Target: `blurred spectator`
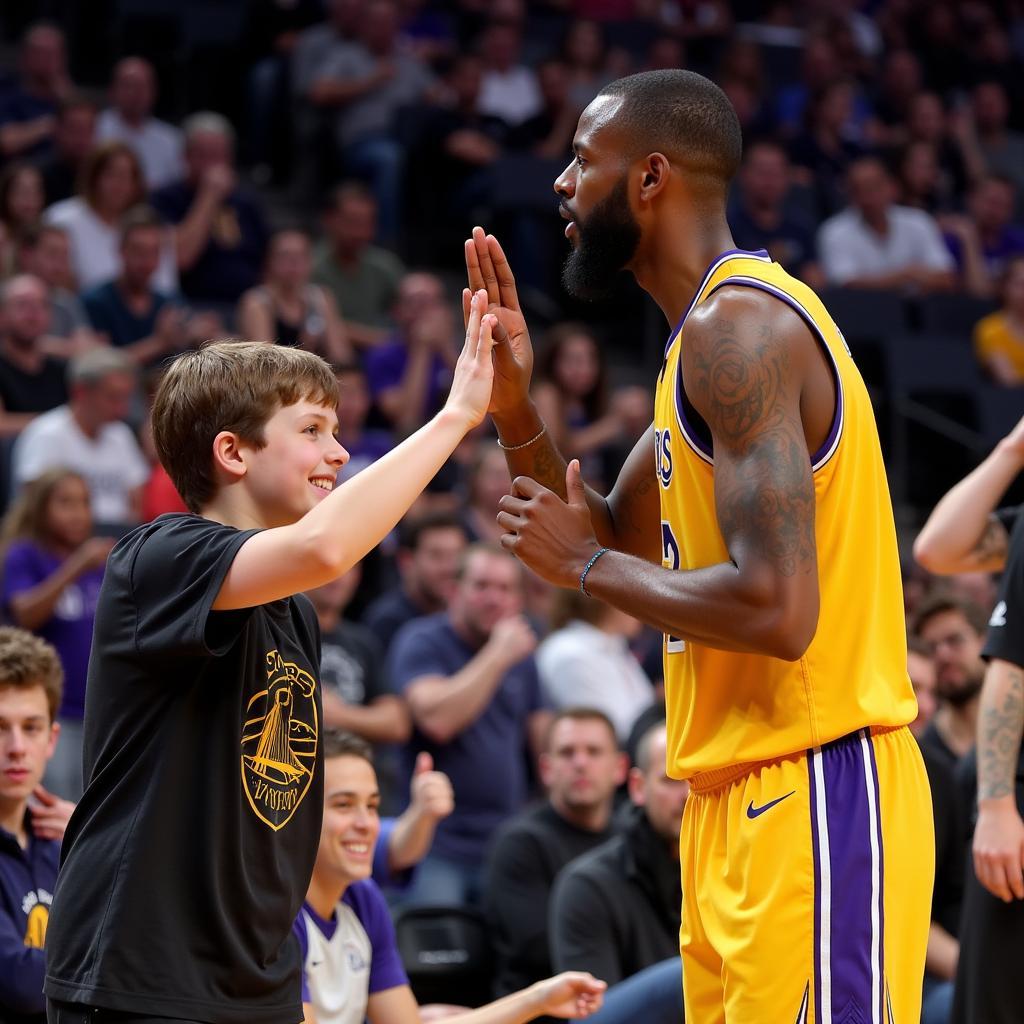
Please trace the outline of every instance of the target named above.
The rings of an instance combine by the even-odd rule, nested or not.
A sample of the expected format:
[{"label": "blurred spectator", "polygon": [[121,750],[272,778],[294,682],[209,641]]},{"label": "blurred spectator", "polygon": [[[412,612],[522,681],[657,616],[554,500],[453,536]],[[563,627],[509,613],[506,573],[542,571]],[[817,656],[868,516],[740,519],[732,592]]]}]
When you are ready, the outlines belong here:
[{"label": "blurred spectator", "polygon": [[[1014,205],[1015,199],[1014,184],[1010,179],[996,175],[990,175],[979,180],[969,192],[967,206],[968,212],[978,236],[985,272],[989,281],[991,294],[1005,273],[1009,261],[1016,257],[1024,256],[1024,228],[1014,221]],[[954,246],[954,257],[959,254]]]},{"label": "blurred spectator", "polygon": [[466,551],[448,612],[411,622],[396,637],[391,648],[390,670],[394,687],[404,693],[416,728],[405,754],[423,749],[432,755],[436,767],[451,779],[455,795],[455,811],[439,826],[432,851],[421,864],[407,895],[410,904],[460,905],[480,900],[484,854],[496,828],[524,805],[527,797],[527,751],[539,752],[551,714],[543,709],[533,652],[537,639],[522,614],[523,567],[500,547],[477,546]]},{"label": "blurred spectator", "polygon": [[906,142],[930,142],[935,148],[940,170],[939,194],[954,208],[966,193],[968,183],[984,171],[975,149],[963,145],[960,128],[963,121],[948,116],[941,97],[932,92],[922,91],[912,98],[909,105],[906,127]]},{"label": "blurred spectator", "polygon": [[499,118],[512,128],[518,126],[541,111],[542,99],[535,71],[521,62],[522,38],[520,27],[512,22],[495,20],[484,29],[479,41],[479,53],[485,68],[478,107],[480,113]]},{"label": "blurred spectator", "polygon": [[326,237],[315,251],[312,279],[326,288],[333,297],[351,343],[361,348],[371,347],[384,339],[405,270],[400,260],[391,251],[371,244],[377,232],[377,205],[372,193],[361,183],[347,182],[335,189],[323,219]]},{"label": "blurred spectator", "polygon": [[990,378],[997,383],[1007,387],[1019,387],[1024,385],[1024,255],[1009,260],[1004,272],[1000,310],[983,317],[974,328],[973,343],[976,357]]},{"label": "blurred spectator", "polygon": [[155,366],[167,356],[213,336],[221,328],[216,316],[207,313],[192,317],[169,296],[155,289],[153,282],[159,268],[166,231],[162,221],[151,208],[140,206],[129,211],[122,220],[120,245],[121,271],[117,278],[90,289],[81,298],[94,329],[103,341],[120,349],[138,366]]},{"label": "blurred spectator", "polygon": [[807,33],[801,56],[799,77],[797,81],[779,88],[774,96],[775,110],[775,119],[779,132],[783,138],[797,138],[806,124],[813,97],[820,95],[826,88],[843,75],[834,45],[827,37],[819,32]]},{"label": "blurred spectator", "polygon": [[649,966],[678,954],[680,918],[679,830],[690,785],[684,781],[670,779],[666,773],[666,731],[663,723],[650,729],[640,742],[637,767],[630,770],[628,784],[631,807],[615,837],[566,866],[555,881],[549,912],[549,936],[553,964],[558,971],[586,963],[612,986]]},{"label": "blurred spectator", "polygon": [[451,308],[445,299],[443,285],[439,277],[431,273],[415,272],[406,275],[400,283],[393,313],[395,331],[390,337],[366,352],[365,364],[372,395],[379,411],[400,435],[410,433],[426,421],[439,407],[442,396],[447,389],[457,356],[455,341],[457,326]]},{"label": "blurred spectator", "polygon": [[416,164],[415,196],[428,200],[428,209],[422,211],[429,219],[451,225],[460,237],[470,232],[481,207],[486,207],[493,195],[492,180],[488,170],[503,154],[509,131],[504,120],[478,111],[484,68],[482,60],[474,54],[464,54],[456,57],[445,80],[448,102],[431,110],[424,119],[421,144],[417,147]]},{"label": "blurred spectator", "polygon": [[[79,182],[79,194],[45,210],[44,221],[65,229],[70,241],[72,266],[79,290],[83,291],[117,277],[121,270],[120,245],[120,221],[127,211],[144,200],[145,192],[140,164],[131,149],[119,141],[100,144],[90,153]],[[170,231],[166,231],[161,249],[160,263],[154,281],[156,287],[167,294],[177,291],[174,240]]]},{"label": "blurred spectator", "polygon": [[62,748],[47,774],[50,787],[63,798],[77,801],[82,795],[82,723],[84,715],[87,673],[97,604],[107,556],[114,543],[111,538],[94,536],[88,485],[82,476],[59,465],[44,471],[27,484],[3,521],[2,540],[5,546],[2,577],[3,611],[10,622],[40,635],[58,651],[63,668],[65,684],[59,711]]},{"label": "blurred spectator", "polygon": [[633,407],[643,402],[646,411],[650,397],[644,388],[623,388],[611,399],[608,393],[606,363],[592,331],[581,323],[567,322],[553,326],[545,336],[537,366],[533,395],[540,414],[559,449],[583,460],[584,475],[593,483],[605,475],[597,456],[622,436],[624,417],[629,417]]},{"label": "blurred spectator", "polygon": [[[380,235],[385,239],[396,239],[400,220],[400,206],[404,148],[392,132],[398,111],[421,100],[433,80],[429,70],[412,53],[402,53],[398,44],[399,14],[395,0],[368,0],[360,12],[358,42],[330,45],[317,62],[296,68],[296,89],[317,111],[337,112],[334,134],[337,151],[343,158],[346,171],[369,182],[378,202]],[[308,51],[300,48],[296,56],[309,59]]]},{"label": "blurred spectator", "polygon": [[490,438],[480,439],[467,475],[465,500],[462,506],[462,523],[471,542],[499,543],[503,530],[497,523],[498,503],[510,490],[510,479],[507,464],[503,452]]},{"label": "blurred spectator", "polygon": [[814,287],[821,285],[822,275],[815,259],[813,226],[804,219],[790,212],[786,205],[791,188],[791,171],[787,154],[782,146],[770,140],[759,140],[746,147],[734,198],[730,205],[728,220],[736,247],[750,251],[766,249],[776,262]]},{"label": "blurred spectator", "polygon": [[568,159],[581,108],[571,99],[569,70],[565,63],[558,59],[550,58],[541,62],[537,69],[538,81],[542,102],[541,109],[532,117],[527,119],[510,132],[508,143],[511,149],[528,151],[543,159]]},{"label": "blurred spectator", "polygon": [[234,165],[234,133],[228,121],[217,113],[203,112],[191,115],[184,123],[186,173],[184,179],[162,187],[151,195],[152,204],[167,221],[177,226],[175,244],[183,294],[197,303],[218,306],[227,319],[234,313],[233,307],[245,290],[257,284],[262,271],[267,232],[261,208],[254,198],[238,187]]},{"label": "blurred spectator", "polygon": [[985,666],[981,653],[985,638],[987,615],[978,606],[964,599],[939,593],[927,600],[918,611],[912,632],[925,646],[934,662],[939,703],[931,722],[919,738],[920,746],[928,748],[952,768],[973,748],[976,734],[978,699],[984,676]]},{"label": "blurred spectator", "polygon": [[917,140],[908,143],[899,154],[897,169],[899,200],[902,205],[925,211],[933,216],[949,208],[947,198],[940,193],[942,180],[935,147],[929,142]]},{"label": "blurred spectator", "polygon": [[36,224],[26,230],[21,239],[18,264],[21,270],[40,279],[47,287],[50,310],[49,335],[66,341],[68,352],[74,353],[96,342],[84,305],[72,289],[73,281],[70,257],[70,245],[65,230],[54,225]]},{"label": "blurred spectator", "polygon": [[97,126],[97,136],[100,141],[116,140],[125,143],[133,150],[141,163],[147,188],[151,190],[160,188],[180,179],[184,173],[182,134],[178,128],[153,116],[157,93],[156,73],[149,61],[139,57],[126,57],[114,65],[109,94],[110,105],[100,114]]},{"label": "blurred spectator", "polygon": [[609,74],[607,65],[608,47],[603,27],[597,21],[581,18],[570,23],[562,48],[562,56],[569,76],[569,102],[580,111],[589,104],[603,87],[616,76]]},{"label": "blurred spectator", "polygon": [[88,157],[96,142],[97,108],[93,102],[79,96],[70,96],[60,104],[55,128],[53,151],[39,163],[43,178],[47,206],[69,198],[75,194]]},{"label": "blurred spectator", "polygon": [[323,287],[311,283],[311,244],[309,236],[300,229],[286,228],[273,233],[268,244],[264,282],[244,293],[239,303],[237,322],[240,334],[246,338],[271,340],[280,345],[303,348],[318,354],[333,364],[338,364],[351,357],[351,350],[333,298]]},{"label": "blurred spectator", "polygon": [[921,292],[948,290],[954,283],[952,258],[933,219],[925,212],[896,205],[893,181],[881,161],[873,157],[864,157],[852,165],[847,178],[851,206],[823,223],[819,231],[817,245],[828,284],[880,289],[903,289]]},{"label": "blurred spectator", "polygon": [[648,47],[644,64],[642,70],[666,70],[686,67],[686,54],[684,46],[680,40],[667,36],[660,36],[653,39]]},{"label": "blurred spectator", "polygon": [[293,88],[300,95],[304,95],[318,75],[320,68],[345,47],[356,42],[362,8],[361,0],[325,0],[322,6],[326,21],[303,30],[298,36],[293,50],[292,65]]},{"label": "blurred spectator", "polygon": [[928,727],[936,711],[938,700],[936,669],[928,646],[919,637],[911,636],[908,640],[908,672],[918,705],[918,714],[909,727],[916,737],[920,737]]},{"label": "blurred spectator", "polygon": [[361,621],[376,634],[386,651],[391,649],[393,639],[403,625],[415,618],[434,614],[446,609],[454,593],[459,564],[467,543],[465,531],[458,518],[448,514],[435,513],[404,519],[399,528],[399,548],[397,558],[401,581],[398,586],[377,598],[366,611]]},{"label": "blurred spectator", "polygon": [[613,836],[612,813],[616,788],[624,783],[629,765],[619,748],[612,723],[600,712],[582,705],[557,711],[538,762],[548,799],[514,816],[498,831],[491,846],[485,877],[484,908],[497,962],[493,993],[499,997],[552,974],[548,927],[551,893],[556,877],[564,866]]},{"label": "blurred spectator", "polygon": [[23,429],[38,415],[61,405],[67,398],[65,363],[47,354],[47,345],[50,313],[46,286],[40,279],[28,274],[22,274],[9,279],[0,286],[0,437],[10,437]]},{"label": "blurred spectator", "polygon": [[977,144],[988,172],[1003,175],[1014,183],[1017,195],[1017,204],[1020,209],[1024,187],[1024,135],[1009,128],[1010,107],[1006,91],[998,82],[988,81],[976,85],[971,95],[971,108]]},{"label": "blurred spectator", "polygon": [[864,145],[850,136],[849,126],[854,113],[855,88],[852,82],[841,79],[827,85],[814,97],[809,106],[806,130],[791,143],[790,155],[798,170],[795,176],[797,181],[814,190],[818,215],[824,217],[834,213],[844,204],[843,181],[854,162],[865,153]]},{"label": "blurred spectator", "polygon": [[357,565],[338,579],[307,593],[316,611],[321,633],[321,677],[324,706],[324,721],[327,726],[346,730],[373,744],[386,806],[392,806],[397,797],[397,767],[390,751],[380,749],[381,745],[406,743],[410,738],[412,723],[405,701],[390,689],[385,669],[385,651],[378,638],[368,627],[345,619],[344,612],[361,580],[361,566]]},{"label": "blurred spectator", "polygon": [[37,157],[48,152],[52,139],[58,106],[70,91],[71,85],[67,69],[64,33],[50,23],[37,23],[27,30],[21,42],[18,55],[19,79],[17,86],[0,101],[0,157],[7,158],[23,156]]},{"label": "blurred spectator", "polygon": [[14,272],[18,247],[22,243],[27,232],[36,225],[45,205],[45,199],[42,178],[37,168],[27,163],[9,163],[0,174],[0,280]]},{"label": "blurred spectator", "polygon": [[59,729],[54,720],[61,693],[61,668],[53,648],[23,631],[6,627],[0,629],[0,715],[5,725],[0,738],[0,984],[0,1013],[8,1024],[45,1024],[46,1012],[42,988],[46,969],[44,947],[50,907],[57,877],[61,838],[74,805],[53,799],[39,784],[57,745]]},{"label": "blurred spectator", "polygon": [[339,428],[338,439],[351,457],[339,473],[339,480],[348,479],[390,451],[394,444],[391,434],[387,431],[366,427],[366,421],[371,405],[371,397],[365,371],[358,363],[344,363],[335,368],[339,386],[339,400],[337,410]]},{"label": "blurred spectator", "polygon": [[557,595],[550,634],[539,646],[536,657],[543,692],[548,703],[556,710],[579,704],[601,710],[613,723],[619,742],[625,743],[637,718],[655,699],[653,686],[628,645],[641,633],[643,623],[624,612],[587,597],[579,592],[562,590]]},{"label": "blurred spectator", "polygon": [[35,419],[19,436],[14,446],[12,471],[15,483],[21,487],[50,467],[61,465],[80,473],[89,485],[94,520],[100,525],[114,528],[141,521],[141,491],[149,476],[149,468],[133,432],[124,421],[129,412],[136,387],[134,367],[125,353],[104,347],[88,351],[71,361],[68,371],[69,402]]},{"label": "blurred spectator", "polygon": [[877,92],[874,98],[874,111],[879,120],[886,141],[899,142],[904,132],[914,99],[921,92],[923,85],[923,74],[921,64],[917,56],[909,49],[898,48],[888,51],[883,60]]}]

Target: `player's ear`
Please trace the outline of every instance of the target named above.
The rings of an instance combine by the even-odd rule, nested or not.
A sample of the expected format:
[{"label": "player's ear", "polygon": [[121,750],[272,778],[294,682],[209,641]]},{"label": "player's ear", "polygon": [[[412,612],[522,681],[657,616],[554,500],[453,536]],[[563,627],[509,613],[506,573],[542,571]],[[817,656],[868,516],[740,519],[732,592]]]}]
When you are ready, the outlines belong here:
[{"label": "player's ear", "polygon": [[646,157],[641,166],[641,182],[640,197],[642,201],[650,201],[666,187],[671,173],[671,164],[667,157],[659,152],[653,152]]},{"label": "player's ear", "polygon": [[247,469],[240,439],[233,431],[221,431],[214,439],[212,446],[212,453],[215,471],[226,474],[231,478],[241,478],[245,473]]}]

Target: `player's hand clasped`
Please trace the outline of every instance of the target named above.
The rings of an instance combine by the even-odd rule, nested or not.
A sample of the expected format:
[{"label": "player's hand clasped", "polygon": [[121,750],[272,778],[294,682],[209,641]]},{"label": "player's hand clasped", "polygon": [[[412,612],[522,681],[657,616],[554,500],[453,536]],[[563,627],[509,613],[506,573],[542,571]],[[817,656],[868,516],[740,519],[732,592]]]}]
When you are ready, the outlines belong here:
[{"label": "player's hand clasped", "polygon": [[494,375],[491,353],[493,347],[492,330],[497,322],[495,315],[485,313],[487,305],[487,293],[482,290],[473,295],[470,302],[465,343],[455,368],[451,389],[446,404],[446,409],[466,419],[469,429],[481,423],[489,406]]},{"label": "player's hand clasped", "polygon": [[571,460],[566,471],[567,501],[529,477],[519,477],[513,481],[512,492],[500,500],[497,521],[504,531],[501,541],[503,547],[514,554],[530,569],[549,582],[562,587],[577,587],[582,570],[600,547],[594,531],[578,460]]}]

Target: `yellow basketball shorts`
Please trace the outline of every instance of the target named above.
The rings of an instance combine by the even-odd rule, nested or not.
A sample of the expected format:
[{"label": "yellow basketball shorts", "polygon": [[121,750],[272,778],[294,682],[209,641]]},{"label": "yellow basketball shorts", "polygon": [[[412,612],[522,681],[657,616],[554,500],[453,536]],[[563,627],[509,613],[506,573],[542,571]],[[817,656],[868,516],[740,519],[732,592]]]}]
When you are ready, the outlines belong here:
[{"label": "yellow basketball shorts", "polygon": [[907,728],[859,731],[822,747],[770,763],[739,766],[693,778],[680,836],[683,898],[681,936],[686,1024],[918,1024],[934,875],[933,819],[928,781],[917,743]]}]

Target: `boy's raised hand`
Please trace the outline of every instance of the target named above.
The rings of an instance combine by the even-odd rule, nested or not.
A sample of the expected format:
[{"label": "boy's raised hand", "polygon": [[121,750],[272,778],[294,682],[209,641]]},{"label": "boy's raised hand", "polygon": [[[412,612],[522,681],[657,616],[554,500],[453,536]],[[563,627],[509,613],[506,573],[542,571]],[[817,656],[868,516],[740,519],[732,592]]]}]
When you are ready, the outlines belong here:
[{"label": "boy's raised hand", "polygon": [[488,410],[494,378],[494,369],[491,356],[493,345],[492,331],[497,322],[494,315],[486,313],[487,303],[487,291],[479,290],[471,299],[467,317],[467,326],[465,343],[456,365],[446,408],[464,419],[467,431],[480,423]]},{"label": "boy's raised hand", "polygon": [[487,311],[497,319],[494,334],[494,383],[489,411],[498,415],[515,410],[528,399],[533,367],[533,351],[525,319],[520,308],[514,277],[501,246],[493,235],[486,235],[481,227],[475,227],[471,238],[464,242],[465,257],[469,287],[463,290],[463,305],[464,319],[468,327],[471,297],[481,289],[487,292]]}]

